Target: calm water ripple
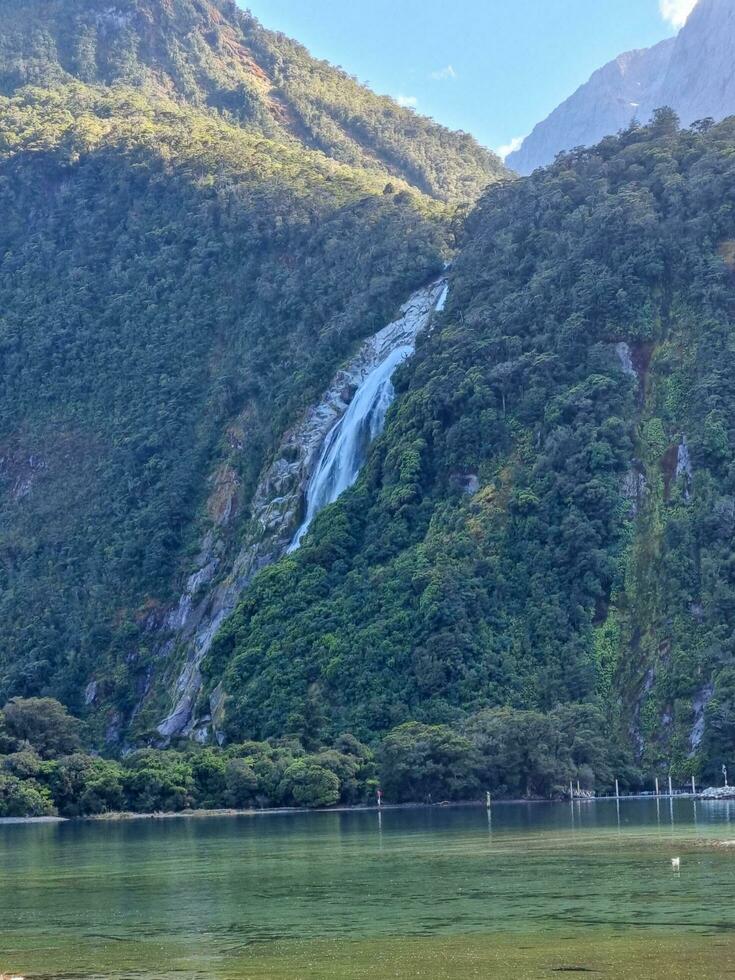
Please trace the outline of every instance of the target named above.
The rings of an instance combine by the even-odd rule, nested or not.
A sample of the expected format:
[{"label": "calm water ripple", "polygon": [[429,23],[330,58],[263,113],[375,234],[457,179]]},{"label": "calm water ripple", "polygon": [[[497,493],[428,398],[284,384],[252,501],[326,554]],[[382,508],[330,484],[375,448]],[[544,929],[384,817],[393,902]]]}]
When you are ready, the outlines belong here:
[{"label": "calm water ripple", "polygon": [[[347,813],[296,814],[261,817],[222,817],[112,823],[0,824],[0,970],[48,980],[167,980],[171,978],[349,980],[378,976],[461,980],[465,977],[534,978],[575,972],[596,973],[625,980],[729,977],[735,975],[735,849],[717,848],[717,842],[735,839],[735,805],[678,800],[574,805],[497,805],[491,813],[475,808]],[[681,857],[681,874],[672,873],[673,856]]]}]

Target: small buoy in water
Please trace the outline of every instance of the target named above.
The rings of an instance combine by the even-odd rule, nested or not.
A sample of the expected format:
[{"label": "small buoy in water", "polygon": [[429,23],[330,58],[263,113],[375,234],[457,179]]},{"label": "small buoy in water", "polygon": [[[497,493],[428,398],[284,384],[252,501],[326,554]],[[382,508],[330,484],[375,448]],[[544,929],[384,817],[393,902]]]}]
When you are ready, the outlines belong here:
[{"label": "small buoy in water", "polygon": [[680,857],[672,858],[672,870],[676,872],[680,871],[680,859]]}]

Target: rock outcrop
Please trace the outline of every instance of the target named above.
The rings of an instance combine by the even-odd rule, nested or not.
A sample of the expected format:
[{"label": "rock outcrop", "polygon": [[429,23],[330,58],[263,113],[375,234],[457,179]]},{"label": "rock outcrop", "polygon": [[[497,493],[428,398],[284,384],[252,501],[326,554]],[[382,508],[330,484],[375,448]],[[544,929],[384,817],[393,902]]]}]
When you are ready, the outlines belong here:
[{"label": "rock outcrop", "polygon": [[735,112],[735,7],[730,0],[700,0],[677,37],[665,40],[651,48],[625,53],[594,73],[590,79],[535,128],[519,149],[508,157],[507,164],[518,173],[528,174],[538,167],[551,163],[558,153],[580,146],[590,146],[628,126],[632,121],[647,122],[656,108],[668,105],[678,113],[684,125],[709,117],[719,120]]}]

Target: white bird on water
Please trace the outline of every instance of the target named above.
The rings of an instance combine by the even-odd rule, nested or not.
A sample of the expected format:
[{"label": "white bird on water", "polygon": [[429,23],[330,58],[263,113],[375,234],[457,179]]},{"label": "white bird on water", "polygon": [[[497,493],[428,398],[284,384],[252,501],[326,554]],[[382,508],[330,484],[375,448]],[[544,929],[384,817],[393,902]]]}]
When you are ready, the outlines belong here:
[{"label": "white bird on water", "polygon": [[679,857],[671,859],[672,866],[672,870],[676,872],[680,871],[681,862]]}]

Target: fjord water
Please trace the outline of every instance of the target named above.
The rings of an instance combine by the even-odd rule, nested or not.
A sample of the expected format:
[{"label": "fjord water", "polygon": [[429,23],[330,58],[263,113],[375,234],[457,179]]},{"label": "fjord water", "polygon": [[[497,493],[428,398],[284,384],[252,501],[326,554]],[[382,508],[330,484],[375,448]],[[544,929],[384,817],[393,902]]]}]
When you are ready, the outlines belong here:
[{"label": "fjord water", "polygon": [[[0,969],[32,977],[167,980],[171,978],[272,978],[454,977],[534,978],[586,973],[613,978],[720,978],[735,972],[735,850],[714,846],[735,837],[735,804],[656,801],[562,805],[499,805],[489,814],[479,808],[300,814],[0,826]],[[681,856],[681,874],[672,873],[673,856]]]}]

